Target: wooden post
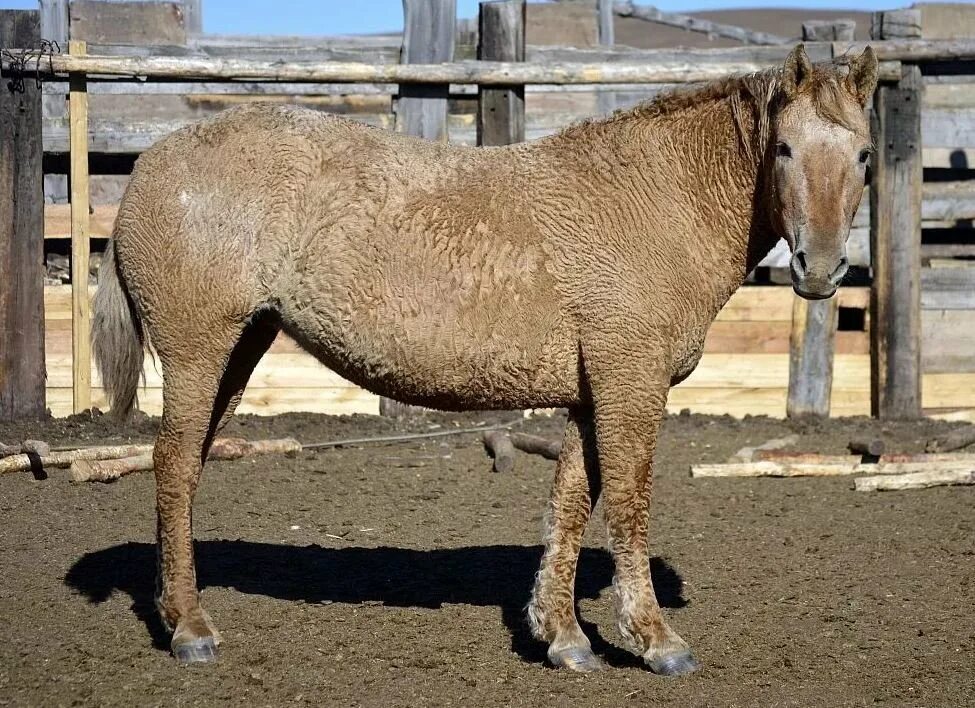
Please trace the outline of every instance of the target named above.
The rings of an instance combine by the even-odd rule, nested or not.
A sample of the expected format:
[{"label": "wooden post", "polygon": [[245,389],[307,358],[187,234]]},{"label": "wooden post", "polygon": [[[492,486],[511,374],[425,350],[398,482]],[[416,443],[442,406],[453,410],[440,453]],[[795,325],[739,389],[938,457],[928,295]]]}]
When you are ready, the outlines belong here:
[{"label": "wooden post", "polygon": [[838,318],[838,300],[835,296],[826,300],[810,301],[796,295],[793,306],[793,318],[790,342],[789,384],[787,402],[787,416],[814,415],[829,416],[833,368],[835,335]]},{"label": "wooden post", "polygon": [[[497,61],[525,61],[525,0],[494,0],[480,4],[479,26],[478,59]],[[479,87],[477,122],[477,141],[479,145],[505,145],[524,141],[525,132],[525,88],[521,86],[494,88]]]},{"label": "wooden post", "polygon": [[[449,62],[453,61],[456,15],[456,0],[403,0],[404,14],[404,36],[401,62],[429,64]],[[449,85],[410,85],[400,85],[396,109],[396,131],[432,140],[447,141],[447,100]]]},{"label": "wooden post", "polygon": [[813,20],[802,23],[802,35],[803,41],[854,41],[856,24],[855,20],[849,19],[839,19],[837,20]]},{"label": "wooden post", "polygon": [[[69,17],[68,0],[40,0],[41,26],[41,38],[54,42],[61,51],[67,51],[69,38]],[[68,182],[66,174],[45,174],[44,179],[44,189],[46,201],[57,204],[68,203]],[[44,95],[42,105],[43,119],[65,119],[67,115],[66,95],[62,93]]]},{"label": "wooden post", "polygon": [[[613,8],[614,0],[597,0],[598,35],[600,46],[610,48],[615,45],[615,17]],[[617,109],[617,93],[610,91],[597,91],[597,104],[600,115],[608,115]]]},{"label": "wooden post", "polygon": [[[873,415],[886,419],[907,419],[921,416],[920,314],[921,218],[923,171],[921,157],[921,75],[918,65],[903,64],[901,79],[896,86],[881,85],[875,94],[872,121],[876,151],[872,163],[873,177],[870,191],[871,207],[871,245],[873,276],[871,295],[871,410]],[[887,39],[890,28],[904,28],[913,36],[920,25],[919,11],[907,10],[882,14],[874,20],[873,29],[882,33],[878,39]],[[897,22],[887,15],[896,15]]]},{"label": "wooden post", "polygon": [[[0,84],[0,420],[40,418],[46,414],[43,287],[44,265],[43,245],[42,95],[33,78],[28,75],[20,83],[16,77],[4,76]],[[38,47],[40,38],[40,14],[36,11],[0,10],[0,46],[15,48]]]},{"label": "wooden post", "polygon": [[[72,339],[73,409],[75,414],[91,408],[91,361],[90,338],[91,315],[88,289],[90,233],[88,153],[88,111],[87,78],[86,74],[70,74],[69,81],[71,228]],[[83,56],[86,52],[86,42],[72,40],[69,44],[70,54]]]},{"label": "wooden post", "polygon": [[183,0],[182,4],[184,25],[187,37],[197,37],[203,33],[202,22],[202,0]]}]

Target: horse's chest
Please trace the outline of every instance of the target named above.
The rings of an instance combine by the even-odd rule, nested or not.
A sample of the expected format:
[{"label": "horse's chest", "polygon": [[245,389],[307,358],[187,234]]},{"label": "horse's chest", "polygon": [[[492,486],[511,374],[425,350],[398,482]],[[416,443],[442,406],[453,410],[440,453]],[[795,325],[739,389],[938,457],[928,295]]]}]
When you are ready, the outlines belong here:
[{"label": "horse's chest", "polygon": [[707,332],[707,327],[691,327],[676,344],[672,366],[672,385],[676,385],[687,378],[695,369],[703,356],[705,339]]}]

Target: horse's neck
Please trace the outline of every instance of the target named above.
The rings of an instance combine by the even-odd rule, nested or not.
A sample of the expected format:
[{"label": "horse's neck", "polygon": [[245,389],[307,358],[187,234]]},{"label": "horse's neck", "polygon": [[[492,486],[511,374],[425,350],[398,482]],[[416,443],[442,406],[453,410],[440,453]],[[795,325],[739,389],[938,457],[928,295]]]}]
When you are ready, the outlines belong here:
[{"label": "horse's neck", "polygon": [[[764,200],[758,142],[754,134],[757,128],[750,119],[736,126],[728,99],[716,99],[706,103],[648,119],[641,118],[638,111],[616,122],[616,129],[638,134],[627,122],[645,120],[644,133],[647,137],[643,156],[631,163],[650,174],[644,175],[649,182],[660,184],[662,178],[672,182],[677,178],[671,174],[660,175],[660,169],[670,170],[679,165],[682,205],[696,212],[693,221],[703,232],[694,235],[703,260],[707,261],[718,297],[726,299],[741,285],[748,272],[771,250],[777,239],[768,222]],[[612,121],[606,125],[610,130],[614,129]]]}]

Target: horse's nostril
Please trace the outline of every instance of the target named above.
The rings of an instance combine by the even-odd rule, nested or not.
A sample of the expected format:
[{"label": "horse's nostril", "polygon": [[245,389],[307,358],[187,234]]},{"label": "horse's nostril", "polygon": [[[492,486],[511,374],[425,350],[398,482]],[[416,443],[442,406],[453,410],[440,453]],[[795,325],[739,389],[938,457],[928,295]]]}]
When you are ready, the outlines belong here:
[{"label": "horse's nostril", "polygon": [[801,250],[795,252],[793,259],[793,268],[797,275],[801,277],[805,275],[807,267],[805,252]]},{"label": "horse's nostril", "polygon": [[830,276],[831,283],[838,284],[848,272],[849,264],[848,258],[844,256]]}]

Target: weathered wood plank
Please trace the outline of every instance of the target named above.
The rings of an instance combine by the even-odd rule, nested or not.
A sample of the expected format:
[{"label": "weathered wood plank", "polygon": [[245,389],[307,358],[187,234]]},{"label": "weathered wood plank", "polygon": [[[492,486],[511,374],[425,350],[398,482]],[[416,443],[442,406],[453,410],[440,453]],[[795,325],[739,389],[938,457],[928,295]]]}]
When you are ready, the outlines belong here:
[{"label": "weathered wood plank", "polygon": [[[0,420],[39,418],[45,414],[45,395],[43,281],[43,191],[41,130],[42,120],[42,96],[34,82],[26,79],[21,86],[5,77],[0,84]],[[36,11],[0,10],[0,46],[37,46],[40,39],[40,14]]]},{"label": "weathered wood plank", "polygon": [[72,0],[70,4],[70,38],[94,42],[144,45],[161,44],[178,45],[185,44],[187,36],[182,4],[174,2],[109,2],[102,0]]},{"label": "weathered wood plank", "polygon": [[830,396],[832,387],[834,350],[838,313],[838,300],[834,298],[817,301],[810,301],[794,295],[792,332],[790,343],[789,388],[787,403],[787,417],[806,415],[829,416]]},{"label": "weathered wood plank", "polygon": [[961,267],[957,268],[926,268],[922,270],[920,278],[921,286],[921,308],[928,310],[966,310],[975,309],[975,267]]},{"label": "weathered wood plank", "polygon": [[[68,42],[69,22],[68,0],[40,0],[39,4],[41,15],[41,37],[54,43],[63,51],[67,49]],[[46,81],[43,87],[42,112],[45,119],[64,118],[67,114],[66,98],[68,89],[66,84],[60,83],[57,92],[53,92],[50,84]],[[68,203],[68,186],[67,175],[57,174],[45,174],[44,179],[44,191],[47,200],[56,203]]]},{"label": "weathered wood plank", "polygon": [[[76,414],[91,408],[91,347],[90,338],[91,316],[88,292],[90,237],[88,153],[88,102],[85,74],[75,74],[70,77],[69,110],[70,136],[70,172],[72,327],[73,408]],[[69,51],[74,55],[83,55],[86,51],[86,42],[72,39],[69,44]]]},{"label": "weathered wood plank", "polygon": [[662,11],[650,5],[638,5],[629,0],[614,3],[614,12],[623,17],[633,17],[655,23],[676,27],[690,31],[734,39],[747,43],[763,45],[779,45],[789,43],[790,39],[769,33],[756,31],[732,25],[723,24],[692,16]]},{"label": "weathered wood plank", "polygon": [[[453,61],[456,14],[456,0],[403,0],[404,12],[404,34],[402,60],[403,64],[433,64]],[[446,121],[449,80],[439,84],[429,84],[418,86],[401,85],[399,98],[396,105],[396,127],[397,131],[431,140],[444,141],[448,138]]]},{"label": "weathered wood plank", "polygon": [[874,13],[872,16],[871,37],[879,39],[910,38],[920,38],[922,34],[921,13],[920,9],[898,9]]},{"label": "weathered wood plank", "polygon": [[902,81],[896,86],[880,86],[875,96],[873,124],[877,149],[871,193],[871,248],[874,272],[871,308],[872,408],[874,415],[883,418],[911,418],[921,415],[920,334],[921,260],[920,251],[922,181],[921,148],[921,74],[917,65],[904,65]]},{"label": "weathered wood plank", "polygon": [[[525,60],[525,0],[494,0],[480,3],[478,59],[511,62]],[[480,88],[477,111],[477,141],[479,145],[504,145],[522,142],[525,136],[525,96],[524,85],[500,88]]]},{"label": "weathered wood plank", "polygon": [[[598,42],[601,47],[612,49],[615,44],[615,29],[614,0],[596,0]],[[607,115],[613,112],[617,106],[617,97],[615,93],[601,92],[597,96],[597,102],[598,110],[601,115]]]},{"label": "weathered wood plank", "polygon": [[815,41],[853,41],[855,37],[856,21],[851,19],[838,19],[834,20],[811,20],[802,23],[802,37],[804,42]]},{"label": "weathered wood plank", "polygon": [[182,5],[183,23],[187,38],[197,37],[203,33],[203,23],[202,0],[182,0],[181,5]]},{"label": "weathered wood plank", "polygon": [[922,370],[927,373],[975,372],[975,309],[953,310],[935,310],[922,310]]}]

